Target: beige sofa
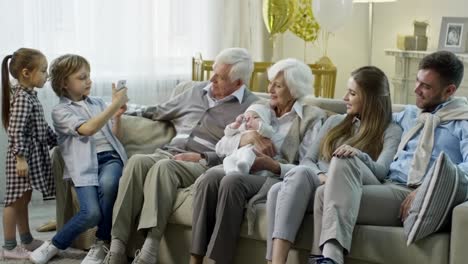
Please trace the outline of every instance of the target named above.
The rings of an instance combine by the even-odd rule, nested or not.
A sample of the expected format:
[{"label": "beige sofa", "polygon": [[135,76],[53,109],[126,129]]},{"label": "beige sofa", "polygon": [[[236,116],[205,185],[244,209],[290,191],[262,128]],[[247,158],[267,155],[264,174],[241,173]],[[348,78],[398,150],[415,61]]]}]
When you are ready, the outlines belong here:
[{"label": "beige sofa", "polygon": [[[468,237],[468,202],[454,208],[451,232],[443,232],[432,235],[412,245],[407,247],[402,227],[367,226],[359,225],[355,228],[351,253],[346,258],[346,263],[410,263],[439,264],[448,263],[455,264],[468,263],[468,254],[464,242]],[[189,251],[191,242],[192,200],[191,189],[180,189],[174,208],[174,212],[170,219],[160,250],[159,263],[168,264],[180,264],[189,262]],[[150,153],[156,148],[169,141],[174,132],[170,124],[162,122],[153,122],[139,117],[124,116],[122,129],[124,135],[123,143],[129,155],[137,153]],[[247,226],[244,220],[235,260],[235,264],[265,263],[266,233],[267,222],[265,205],[261,204],[257,207],[258,216],[255,223],[255,231],[253,235],[247,235]],[[57,198],[57,216],[59,229],[70,216],[70,212],[78,210],[70,206],[72,198],[69,186],[61,180],[62,161],[55,151],[53,160],[54,172],[57,182],[57,188],[61,190]],[[297,239],[293,249],[290,253],[287,263],[307,263],[307,258],[312,243],[313,231],[313,215],[307,214],[298,233]],[[306,98],[305,103],[315,105],[333,113],[344,113],[345,107],[341,100],[310,98]],[[92,230],[80,238],[74,245],[80,248],[86,248],[90,246]],[[194,83],[190,82],[175,87],[173,95],[191,87]],[[142,240],[142,236],[137,234],[137,241],[131,244],[137,248]],[[402,106],[394,105],[394,111],[400,111]],[[69,193],[65,197],[60,195],[64,193]],[[132,256],[133,249],[127,253]],[[381,210],[386,210],[383,204]]]}]

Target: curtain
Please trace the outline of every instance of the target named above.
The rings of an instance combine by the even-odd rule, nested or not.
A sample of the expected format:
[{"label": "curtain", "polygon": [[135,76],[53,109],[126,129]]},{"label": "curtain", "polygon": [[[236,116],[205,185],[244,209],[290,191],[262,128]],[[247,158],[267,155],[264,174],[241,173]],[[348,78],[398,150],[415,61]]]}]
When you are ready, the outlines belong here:
[{"label": "curtain", "polygon": [[[0,37],[2,58],[20,47],[32,47],[40,50],[47,56],[49,63],[55,58],[63,54],[72,53],[81,55],[88,59],[91,65],[91,75],[94,83],[92,94],[110,98],[110,83],[126,78],[130,100],[134,103],[145,104],[153,104],[165,101],[176,83],[181,80],[191,79],[191,56],[197,52],[211,56],[220,50],[222,41],[216,37],[217,27],[215,20],[216,0],[141,0],[137,1],[119,0],[0,0],[2,33]],[[46,86],[45,98],[55,97]]]},{"label": "curtain", "polygon": [[[191,79],[191,57],[199,52],[207,59],[212,59],[223,49],[229,47],[243,47],[249,49],[255,61],[270,61],[272,52],[271,44],[262,19],[262,0],[256,0],[110,0],[0,0],[0,9],[3,13],[0,17],[0,59],[22,47],[28,47],[41,50],[46,56],[50,64],[54,58],[67,53],[79,54],[85,57],[91,63],[91,76],[93,83],[91,94],[102,97],[109,102],[111,97],[111,83],[121,79],[126,79],[130,104],[158,104],[168,99],[174,86],[179,82]],[[51,124],[50,113],[53,107],[59,102],[48,82],[44,88],[39,91],[38,95],[43,105],[47,121]],[[0,176],[4,171],[5,151],[7,147],[7,138],[4,130],[0,128],[0,161]],[[4,177],[0,177],[0,186],[5,186]],[[3,201],[3,187],[0,191],[0,202]]]},{"label": "curtain", "polygon": [[235,1],[229,0],[224,0],[222,9],[225,17],[230,19],[224,19],[222,27],[224,32],[222,41],[223,47],[229,47],[234,46],[239,47],[243,47],[249,50],[252,56],[255,61],[271,61],[273,54],[273,44],[270,38],[263,21],[262,12],[263,0],[239,0]]},{"label": "curtain", "polygon": [[[198,52],[211,59],[223,48],[222,29],[219,22],[224,4],[217,0],[40,0],[0,0],[0,8],[2,14],[0,18],[0,55],[1,59],[21,47],[28,47],[41,50],[46,56],[50,64],[54,58],[67,53],[79,54],[88,59],[91,65],[91,76],[93,83],[91,94],[101,96],[109,102],[111,96],[111,83],[126,78],[130,103],[139,104],[157,104],[167,100],[173,88],[178,82],[191,79],[191,57]],[[38,91],[38,95],[44,108],[47,121],[51,124],[50,111],[59,102],[48,82],[44,88]],[[0,171],[0,175],[4,174],[5,156],[7,145],[7,137],[4,130],[0,128]],[[0,187],[5,185],[5,178],[0,176]],[[3,201],[4,187],[0,191],[0,202]]]}]

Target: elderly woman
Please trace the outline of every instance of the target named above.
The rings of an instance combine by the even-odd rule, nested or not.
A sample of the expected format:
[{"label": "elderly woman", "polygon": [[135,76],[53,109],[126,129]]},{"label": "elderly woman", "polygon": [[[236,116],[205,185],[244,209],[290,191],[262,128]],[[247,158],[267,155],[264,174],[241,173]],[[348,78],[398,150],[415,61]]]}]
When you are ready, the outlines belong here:
[{"label": "elderly woman", "polygon": [[[289,171],[285,176],[283,181],[274,185],[268,193],[267,208],[268,231],[267,248],[267,260],[271,263],[277,264],[286,263],[288,254],[306,212],[313,210],[315,192],[318,187],[326,182],[328,177],[341,171],[334,169],[335,164],[341,160],[347,161],[355,157],[362,171],[367,171],[377,177],[364,179],[364,184],[379,184],[386,177],[389,167],[397,148],[402,132],[400,126],[392,122],[392,111],[388,80],[385,74],[375,66],[366,66],[358,69],[351,73],[348,83],[347,91],[344,97],[347,109],[346,114],[333,116],[327,119],[319,132],[316,143],[312,144],[305,158],[301,161],[300,165]],[[316,255],[315,263],[329,263],[330,260]],[[317,245],[314,249],[314,254],[321,255]],[[314,234],[317,238],[320,234],[314,228]]]},{"label": "elderly woman", "polygon": [[269,104],[273,113],[273,117],[277,131],[273,140],[279,155],[285,162],[281,163],[271,158],[276,152],[267,147],[273,145],[271,141],[260,136],[254,131],[243,134],[239,143],[239,147],[251,144],[255,145],[257,152],[257,156],[251,169],[251,174],[232,173],[225,177],[225,172],[222,166],[209,169],[199,180],[195,193],[193,207],[191,263],[202,263],[204,255],[214,260],[219,264],[232,262],[239,234],[246,202],[262,189],[266,198],[266,191],[263,187],[268,177],[253,174],[258,171],[267,170],[277,178],[282,177],[299,163],[316,137],[326,116],[323,110],[316,107],[301,104],[299,100],[310,92],[313,79],[310,68],[302,62],[295,59],[285,59],[274,64],[268,71],[270,100]]}]

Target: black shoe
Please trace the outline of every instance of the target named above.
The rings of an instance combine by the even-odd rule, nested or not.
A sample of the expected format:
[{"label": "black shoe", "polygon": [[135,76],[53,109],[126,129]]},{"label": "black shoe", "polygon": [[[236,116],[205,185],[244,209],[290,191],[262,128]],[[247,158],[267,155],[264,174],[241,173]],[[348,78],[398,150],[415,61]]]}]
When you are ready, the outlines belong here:
[{"label": "black shoe", "polygon": [[315,264],[338,264],[330,258],[326,257],[328,258],[323,257],[321,258],[316,260]]},{"label": "black shoe", "polygon": [[308,258],[308,262],[306,263],[310,264],[314,264],[317,263],[317,260],[323,258],[323,255],[318,255],[310,254]]}]

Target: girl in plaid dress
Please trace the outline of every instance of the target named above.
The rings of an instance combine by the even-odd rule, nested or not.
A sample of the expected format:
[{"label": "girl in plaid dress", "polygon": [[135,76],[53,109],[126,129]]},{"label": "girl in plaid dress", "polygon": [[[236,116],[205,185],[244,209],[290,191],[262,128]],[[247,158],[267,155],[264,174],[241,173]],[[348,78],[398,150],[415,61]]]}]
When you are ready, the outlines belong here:
[{"label": "girl in plaid dress", "polygon": [[105,246],[111,240],[112,214],[113,206],[117,195],[119,180],[122,174],[122,170],[127,157],[123,146],[117,138],[120,124],[120,117],[126,109],[127,95],[127,88],[116,91],[114,84],[112,102],[108,107],[101,98],[89,96],[92,83],[90,76],[90,65],[86,59],[77,55],[66,54],[54,60],[50,68],[52,89],[60,98],[60,103],[53,108],[52,115],[55,131],[57,132],[60,152],[64,160],[64,179],[72,181],[81,210],[73,216],[53,238],[31,253],[30,258],[32,262],[42,264],[46,263],[61,250],[68,248],[76,237],[87,229],[97,226],[96,241],[82,262],[87,264],[102,263],[106,255]]},{"label": "girl in plaid dress", "polygon": [[[43,109],[33,88],[42,88],[47,80],[47,60],[41,52],[33,49],[21,48],[12,54],[5,57],[2,64],[2,116],[3,126],[7,131],[9,142],[7,153],[6,170],[6,192],[4,200],[4,207],[3,222],[5,243],[2,249],[0,258],[20,259],[29,258],[29,253],[41,245],[42,241],[33,239],[30,232],[28,217],[28,205],[30,201],[33,188],[42,191],[44,198],[53,197],[55,193],[54,183],[51,171],[51,163],[49,153],[49,147],[56,145],[56,135],[45,121]],[[14,86],[10,87],[9,73],[19,82]],[[22,245],[17,245],[16,238],[16,228],[20,235]]]}]

